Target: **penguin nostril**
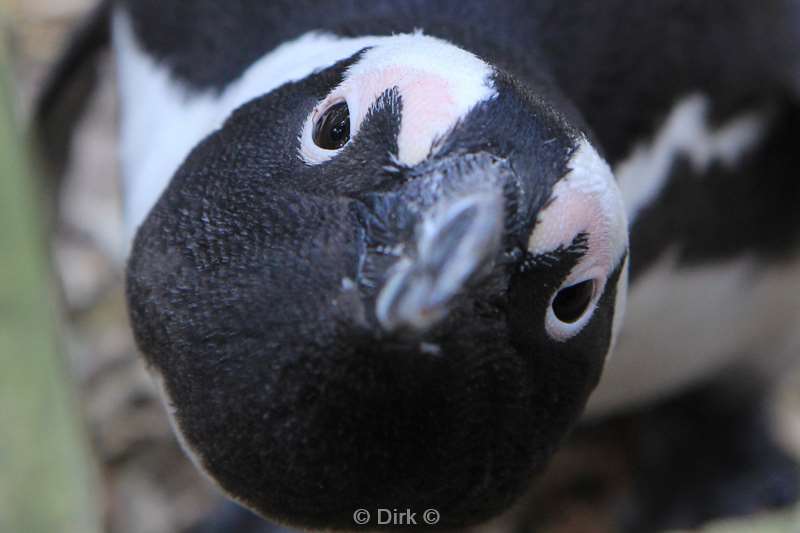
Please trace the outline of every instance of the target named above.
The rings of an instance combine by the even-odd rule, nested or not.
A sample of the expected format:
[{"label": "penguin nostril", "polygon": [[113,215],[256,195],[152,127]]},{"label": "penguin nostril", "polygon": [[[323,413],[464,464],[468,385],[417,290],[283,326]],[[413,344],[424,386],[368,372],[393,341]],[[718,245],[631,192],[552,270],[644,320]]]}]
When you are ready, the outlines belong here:
[{"label": "penguin nostril", "polygon": [[563,288],[556,295],[552,303],[552,308],[555,315],[558,320],[570,324],[577,322],[584,314],[588,308],[593,298],[596,284],[594,280],[585,280],[585,281]]}]

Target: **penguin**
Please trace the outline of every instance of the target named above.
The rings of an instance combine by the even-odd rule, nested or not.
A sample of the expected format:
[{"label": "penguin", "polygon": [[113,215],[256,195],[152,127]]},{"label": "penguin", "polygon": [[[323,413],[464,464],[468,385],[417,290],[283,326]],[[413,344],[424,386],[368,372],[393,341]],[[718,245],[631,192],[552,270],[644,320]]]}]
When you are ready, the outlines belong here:
[{"label": "penguin", "polygon": [[[120,135],[125,214],[132,241],[127,268],[127,295],[134,337],[159,386],[177,435],[192,461],[234,500],[276,522],[307,529],[353,529],[356,509],[437,509],[438,527],[461,528],[486,521],[517,501],[577,424],[662,400],[701,385],[711,400],[691,403],[693,415],[709,414],[688,439],[693,442],[717,420],[759,420],[763,396],[797,356],[800,270],[796,141],[800,116],[800,4],[794,0],[773,0],[758,8],[746,1],[661,0],[640,6],[619,0],[383,2],[119,0],[104,6],[117,66],[121,106]],[[641,530],[691,525],[738,509],[707,509],[697,500],[698,512],[638,524]],[[744,488],[739,510],[766,507],[764,490]],[[739,474],[732,466],[705,480],[714,489]],[[674,461],[706,461],[686,455],[661,461],[665,471],[681,474]],[[52,103],[64,76],[58,76],[43,101]],[[783,485],[791,501],[797,478],[788,474]],[[728,422],[732,440],[738,429],[762,426]],[[755,485],[775,472],[758,469]]]}]

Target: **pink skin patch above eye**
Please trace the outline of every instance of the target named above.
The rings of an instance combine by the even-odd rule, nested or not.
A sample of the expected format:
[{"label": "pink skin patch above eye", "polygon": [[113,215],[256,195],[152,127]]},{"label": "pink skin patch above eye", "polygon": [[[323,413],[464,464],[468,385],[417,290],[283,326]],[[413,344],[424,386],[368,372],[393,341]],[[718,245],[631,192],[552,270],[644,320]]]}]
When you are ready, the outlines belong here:
[{"label": "pink skin patch above eye", "polygon": [[627,247],[627,224],[620,192],[608,166],[585,140],[570,161],[570,172],[559,181],[554,188],[551,203],[541,212],[535,229],[529,240],[529,251],[534,254],[551,252],[560,246],[568,247],[577,235],[583,232],[588,234],[588,252],[570,275],[570,282],[576,282],[593,277],[603,280],[617,264]]},{"label": "pink skin patch above eye", "polygon": [[529,243],[530,251],[535,254],[551,252],[559,247],[568,247],[576,236],[584,231],[588,236],[588,252],[583,267],[602,266],[608,268],[613,260],[609,239],[608,222],[596,197],[581,191],[565,191],[557,186],[552,201],[542,212],[534,234]]},{"label": "pink skin patch above eye", "polygon": [[[564,341],[579,333],[592,317],[595,304],[603,293],[610,274],[620,263],[628,247],[627,222],[620,192],[610,168],[585,138],[578,146],[568,163],[569,172],[555,184],[550,202],[539,214],[536,226],[529,239],[528,250],[535,255],[552,252],[561,247],[567,248],[579,234],[586,233],[588,237],[588,250],[563,283],[561,288],[588,280],[596,280],[592,304],[578,321],[569,324],[559,320],[550,307],[546,315],[545,326],[549,335],[556,340]],[[617,285],[618,290],[612,332],[612,345],[618,331],[624,311],[624,299],[626,288],[627,273],[623,272]]]},{"label": "pink skin patch above eye", "polygon": [[383,93],[392,88],[397,88],[402,99],[402,117],[398,141],[398,159],[409,166],[418,163],[429,154],[432,145],[438,137],[445,134],[456,122],[460,117],[462,112],[453,95],[450,81],[442,76],[410,66],[400,65],[363,73],[349,78],[327,98],[320,108],[326,107],[330,101],[343,98],[347,100],[351,113],[351,122],[354,126],[353,136],[357,132],[364,118],[373,104]]},{"label": "pink skin patch above eye", "polygon": [[418,33],[365,38],[366,50],[358,61],[348,68],[343,81],[316,108],[301,135],[301,157],[309,164],[316,164],[335,156],[336,152],[320,150],[311,143],[310,131],[319,114],[338,101],[346,101],[350,110],[352,138],[356,135],[370,109],[386,91],[397,88],[402,104],[400,130],[398,134],[396,156],[399,162],[409,166],[417,165],[428,156],[435,142],[453,128],[475,105],[496,95],[491,79],[493,71],[488,65],[474,55],[443,40]]}]

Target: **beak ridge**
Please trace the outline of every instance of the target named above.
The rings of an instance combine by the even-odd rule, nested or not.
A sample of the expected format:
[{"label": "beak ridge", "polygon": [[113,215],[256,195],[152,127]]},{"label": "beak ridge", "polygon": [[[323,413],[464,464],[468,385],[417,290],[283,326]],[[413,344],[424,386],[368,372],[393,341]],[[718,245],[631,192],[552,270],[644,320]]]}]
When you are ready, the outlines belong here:
[{"label": "beak ridge", "polygon": [[501,192],[484,190],[454,200],[431,209],[417,226],[415,254],[402,257],[392,268],[376,300],[376,315],[383,329],[390,333],[403,329],[423,334],[445,317],[452,301],[468,285],[475,282],[491,270],[500,250],[504,225],[504,201]]}]

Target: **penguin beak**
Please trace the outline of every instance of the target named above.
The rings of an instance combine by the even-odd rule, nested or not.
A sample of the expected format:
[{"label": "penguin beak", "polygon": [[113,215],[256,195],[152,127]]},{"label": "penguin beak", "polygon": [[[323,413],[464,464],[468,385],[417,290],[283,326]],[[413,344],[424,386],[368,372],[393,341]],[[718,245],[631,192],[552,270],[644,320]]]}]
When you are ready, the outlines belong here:
[{"label": "penguin beak", "polygon": [[388,272],[387,279],[380,291],[376,303],[376,316],[383,329],[388,332],[404,331],[421,334],[429,330],[443,319],[454,301],[464,288],[479,281],[492,270],[500,251],[504,226],[504,198],[501,190],[485,189],[465,196],[442,200],[425,212],[415,230],[415,246],[410,247],[416,253],[401,258]]}]

